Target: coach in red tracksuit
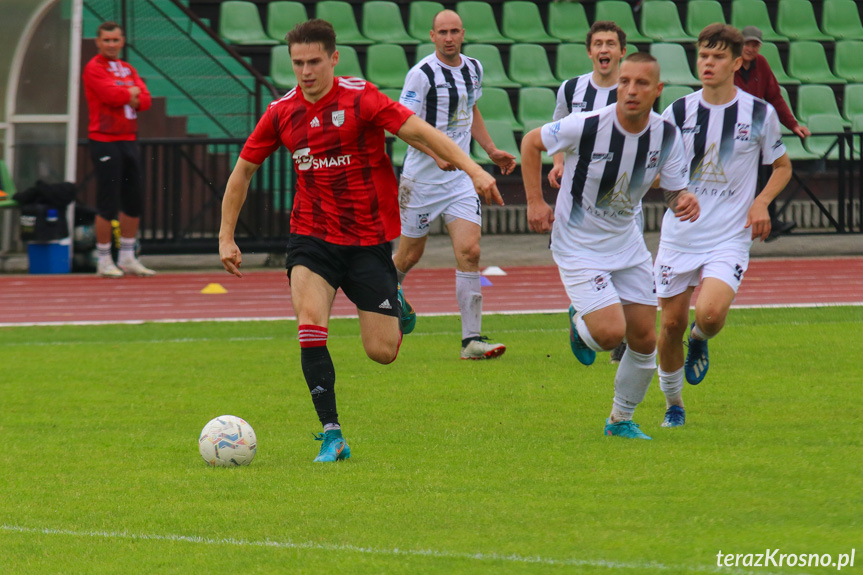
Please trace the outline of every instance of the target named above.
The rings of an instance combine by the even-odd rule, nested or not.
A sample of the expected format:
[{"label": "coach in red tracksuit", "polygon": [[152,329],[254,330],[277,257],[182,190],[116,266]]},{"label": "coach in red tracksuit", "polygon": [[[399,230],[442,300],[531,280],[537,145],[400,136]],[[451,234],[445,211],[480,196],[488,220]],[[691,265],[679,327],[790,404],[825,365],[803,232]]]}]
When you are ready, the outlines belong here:
[{"label": "coach in red tracksuit", "polygon": [[[136,141],[137,126],[137,112],[150,109],[152,98],[146,86],[133,67],[118,58],[126,42],[122,28],[114,22],[103,22],[98,29],[96,43],[99,53],[88,62],[83,71],[83,84],[88,105],[89,119],[88,129],[90,153],[98,179],[97,210],[95,229],[99,256],[96,274],[102,277],[117,278],[127,274],[151,277],[155,273],[141,264],[137,259],[134,251],[142,206],[143,185],[140,155]],[[111,255],[112,221],[119,218],[121,242],[117,265]]]},{"label": "coach in red tracksuit", "polygon": [[[806,127],[799,125],[788,105],[782,97],[780,86],[765,57],[759,54],[762,43],[762,32],[756,26],[747,26],[741,31],[744,39],[744,44],[742,52],[742,64],[735,74],[734,82],[736,87],[756,97],[764,100],[773,106],[777,113],[780,123],[802,139],[810,136],[810,131]],[[771,233],[766,241],[775,240],[778,236],[789,232],[797,226],[795,222],[777,220],[775,200],[768,207],[772,223]]]}]

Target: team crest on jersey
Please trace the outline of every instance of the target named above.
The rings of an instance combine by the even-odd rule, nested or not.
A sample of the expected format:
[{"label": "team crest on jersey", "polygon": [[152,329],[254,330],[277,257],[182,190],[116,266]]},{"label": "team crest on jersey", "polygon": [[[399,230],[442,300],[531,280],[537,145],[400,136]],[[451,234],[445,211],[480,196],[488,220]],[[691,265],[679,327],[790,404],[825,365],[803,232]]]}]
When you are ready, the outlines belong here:
[{"label": "team crest on jersey", "polygon": [[608,279],[603,275],[597,275],[590,280],[593,286],[593,290],[597,292],[601,291],[607,287],[608,287]]},{"label": "team crest on jersey", "polygon": [[660,155],[660,150],[654,151],[648,151],[648,158],[647,169],[653,169],[658,167]]},{"label": "team crest on jersey", "polygon": [[737,123],[736,126],[736,131],[735,140],[747,142],[750,141],[751,124]]},{"label": "team crest on jersey", "polygon": [[339,110],[332,112],[332,123],[335,127],[339,127],[343,125],[345,121],[345,110]]}]

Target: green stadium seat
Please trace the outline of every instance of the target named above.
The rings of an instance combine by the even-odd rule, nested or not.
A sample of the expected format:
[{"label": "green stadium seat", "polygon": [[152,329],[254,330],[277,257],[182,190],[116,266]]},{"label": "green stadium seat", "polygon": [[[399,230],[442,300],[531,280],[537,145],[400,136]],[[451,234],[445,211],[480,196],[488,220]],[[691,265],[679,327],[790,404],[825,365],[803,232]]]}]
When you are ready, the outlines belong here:
[{"label": "green stadium seat", "polygon": [[686,30],[689,35],[697,37],[703,28],[712,23],[726,23],[725,17],[723,11],[722,6],[717,0],[690,0],[687,5]]},{"label": "green stadium seat", "polygon": [[532,2],[517,0],[508,0],[503,3],[502,14],[502,31],[503,35],[516,41],[524,43],[556,44],[561,40],[550,35],[546,31],[537,5]]},{"label": "green stadium seat", "polygon": [[833,90],[829,86],[812,84],[810,85],[803,85],[798,88],[797,97],[797,112],[796,116],[806,125],[810,125],[810,116],[817,114],[833,115],[839,118],[846,125],[851,125],[848,121],[843,119],[840,113]]},{"label": "green stadium seat", "polygon": [[337,50],[339,53],[339,60],[334,69],[335,76],[348,76],[360,78],[365,78],[363,73],[357,51],[354,47],[346,45],[337,45]]},{"label": "green stadium seat", "polygon": [[[515,156],[517,162],[521,164],[520,152],[512,128],[509,123],[497,120],[485,121],[485,125],[492,140],[497,148],[505,151]],[[473,140],[471,146],[471,155],[477,163],[485,165],[493,164],[477,141]]]},{"label": "green stadium seat", "polygon": [[629,3],[618,0],[603,0],[595,4],[596,9],[594,21],[603,21],[607,20],[614,21],[626,34],[628,43],[652,43],[653,39],[640,33],[635,23],[634,17]]},{"label": "green stadium seat", "polygon": [[396,87],[402,87],[409,68],[406,56],[402,46],[394,44],[377,44],[369,47],[366,54],[366,79],[381,88]]},{"label": "green stadium seat", "polygon": [[549,2],[548,7],[548,31],[551,35],[560,39],[565,42],[584,43],[590,27],[583,4],[575,2]]},{"label": "green stadium seat", "polygon": [[338,44],[364,45],[373,44],[372,40],[366,37],[360,32],[354,13],[353,7],[350,3],[340,0],[324,0],[316,3],[316,18],[323,19],[331,23],[335,29]]},{"label": "green stadium seat", "polygon": [[661,114],[664,110],[676,100],[693,92],[692,88],[688,86],[672,85],[665,85],[656,103],[656,111]]},{"label": "green stadium seat", "polygon": [[820,156],[808,150],[798,136],[783,126],[781,127],[782,136],[782,140],[786,148],[786,152],[789,158],[792,162],[797,161],[805,161],[820,160]]},{"label": "green stadium seat", "polygon": [[739,29],[743,28],[750,25],[758,27],[762,31],[763,41],[778,42],[788,42],[788,37],[777,33],[773,27],[766,5],[762,0],[734,0],[732,3],[731,14],[731,25]]},{"label": "green stadium seat", "polygon": [[435,43],[426,42],[428,43],[421,43],[416,47],[415,58],[414,62],[415,64],[427,56],[434,53],[436,49]]},{"label": "green stadium seat", "polygon": [[499,88],[490,87],[483,89],[481,98],[476,102],[484,121],[499,121],[508,122],[513,130],[518,131],[523,130],[524,126],[516,119],[511,102],[506,90]]},{"label": "green stadium seat", "polygon": [[507,88],[519,88],[520,84],[513,82],[505,72],[500,53],[496,45],[485,44],[470,44],[464,46],[463,51],[465,55],[478,60],[482,63],[484,72],[483,82],[483,86]]},{"label": "green stadium seat", "polygon": [[834,68],[836,75],[850,82],[858,83],[863,82],[863,41],[855,40],[843,40],[835,43],[834,52]]},{"label": "green stadium seat", "polygon": [[760,50],[760,54],[765,57],[771,69],[780,85],[799,85],[801,81],[792,77],[787,74],[783,65],[781,59],[777,46],[771,42],[763,42]]},{"label": "green stadium seat", "polygon": [[593,70],[593,61],[588,57],[586,47],[584,43],[578,44],[568,44],[560,44],[557,49],[557,55],[555,67],[555,75],[560,82],[585,74]]},{"label": "green stadium seat", "polygon": [[809,151],[815,154],[820,158],[825,158],[829,160],[838,160],[840,156],[838,144],[834,146],[838,138],[836,135],[816,135],[822,133],[840,133],[844,132],[845,126],[842,119],[830,114],[813,114],[808,119],[807,126],[813,135],[806,138],[804,144]]},{"label": "green stadium seat", "polygon": [[853,117],[852,122],[852,131],[856,134],[863,133],[863,114],[858,114]]},{"label": "green stadium seat", "polygon": [[548,60],[546,50],[538,44],[515,44],[510,48],[509,59],[509,77],[514,81],[524,86],[537,86],[558,87],[561,83],[552,73]]},{"label": "green stadium seat", "polygon": [[374,0],[363,3],[362,14],[362,31],[365,36],[377,42],[410,45],[420,44],[420,40],[409,35],[404,26],[399,6],[392,1]]},{"label": "green stadium seat", "polygon": [[776,28],[779,33],[785,35],[791,40],[834,41],[833,37],[823,33],[818,27],[810,0],[779,0],[776,18]]},{"label": "green stadium seat", "polygon": [[242,45],[273,45],[279,43],[267,35],[263,28],[257,6],[253,3],[241,0],[229,0],[219,4],[219,34],[227,43]]},{"label": "green stadium seat", "polygon": [[643,34],[659,42],[694,42],[697,38],[686,33],[681,24],[678,9],[675,3],[669,0],[657,0],[643,3],[641,7],[641,29]]},{"label": "green stadium seat", "polygon": [[289,47],[285,45],[274,47],[271,52],[269,75],[277,87],[285,90],[290,89],[297,85],[297,80],[293,70]]},{"label": "green stadium seat", "polygon": [[518,105],[518,117],[526,132],[552,121],[553,114],[556,102],[556,94],[553,90],[543,87],[524,87],[519,90]]},{"label": "green stadium seat", "polygon": [[661,81],[665,84],[700,86],[700,82],[691,72],[690,67],[685,50],[680,44],[658,43],[650,46],[650,53],[658,60],[660,67],[660,73]]},{"label": "green stadium seat", "polygon": [[863,27],[856,3],[852,0],[825,0],[823,4],[821,26],[823,31],[839,40],[863,40]]},{"label": "green stadium seat", "polygon": [[503,36],[499,31],[492,8],[488,3],[477,1],[463,1],[456,3],[456,11],[461,18],[465,29],[465,41],[471,43],[507,44],[515,42],[511,39]]},{"label": "green stadium seat", "polygon": [[854,120],[857,116],[863,116],[863,84],[849,84],[844,87],[842,112],[844,118],[853,124]]},{"label": "green stadium seat", "polygon": [[409,8],[408,33],[413,37],[423,42],[429,42],[434,16],[439,12],[445,9],[442,3],[432,1],[418,0],[410,2]]},{"label": "green stadium seat", "polygon": [[846,80],[833,74],[827,61],[825,50],[822,43],[813,41],[798,41],[790,43],[788,54],[788,70],[789,74],[805,83],[812,84],[845,84]]},{"label": "green stadium seat", "polygon": [[285,43],[285,38],[288,32],[294,28],[297,24],[305,21],[309,18],[305,7],[301,2],[275,0],[267,3],[267,17],[266,32],[269,37],[280,42]]},{"label": "green stadium seat", "polygon": [[406,155],[409,145],[398,137],[394,137],[392,148],[392,153],[390,157],[392,165],[399,168],[403,167]]}]

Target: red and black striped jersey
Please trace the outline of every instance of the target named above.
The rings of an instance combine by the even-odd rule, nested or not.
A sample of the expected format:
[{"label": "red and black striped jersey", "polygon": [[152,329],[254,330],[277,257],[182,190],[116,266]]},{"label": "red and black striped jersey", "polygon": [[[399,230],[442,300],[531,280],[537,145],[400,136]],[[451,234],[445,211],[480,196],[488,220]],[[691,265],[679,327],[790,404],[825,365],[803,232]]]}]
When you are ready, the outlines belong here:
[{"label": "red and black striped jersey", "polygon": [[412,112],[379,92],[375,86],[361,79],[349,77],[336,77],[331,91],[315,103],[309,103],[297,87],[280,99],[271,103],[246,143],[240,157],[259,165],[282,144],[292,153],[297,179],[291,222],[292,233],[315,237],[337,245],[377,245],[391,240],[400,235],[398,187],[391,163],[385,152],[385,130],[396,134]]}]

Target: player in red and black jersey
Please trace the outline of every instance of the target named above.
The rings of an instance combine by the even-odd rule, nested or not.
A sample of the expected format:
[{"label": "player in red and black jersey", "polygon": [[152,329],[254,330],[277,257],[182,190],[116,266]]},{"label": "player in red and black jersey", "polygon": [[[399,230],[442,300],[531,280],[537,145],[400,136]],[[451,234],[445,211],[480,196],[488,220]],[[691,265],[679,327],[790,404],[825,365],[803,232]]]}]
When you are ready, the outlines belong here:
[{"label": "player in red and black jersey", "polygon": [[292,152],[297,179],[287,261],[293,308],[297,315],[302,369],[324,432],[316,437],[324,442],[315,461],[334,461],[351,456],[341,432],[334,393],[335,373],[326,344],[329,318],[334,297],[339,287],[357,307],[364,350],[372,360],[386,365],[396,359],[402,335],[400,323],[408,322],[409,306],[402,300],[388,242],[400,235],[397,183],[391,163],[385,152],[385,130],[418,147],[422,145],[467,173],[482,199],[503,205],[493,177],[476,164],[452,141],[404,107],[381,94],[374,85],[358,78],[334,77],[334,68],[338,61],[333,27],[324,20],[311,20],[297,25],[287,36],[298,86],[270,105],[245,145],[226,187],[219,242],[221,260],[227,271],[239,277],[242,255],[234,239],[236,223],[252,177],[262,162],[282,144]]}]

